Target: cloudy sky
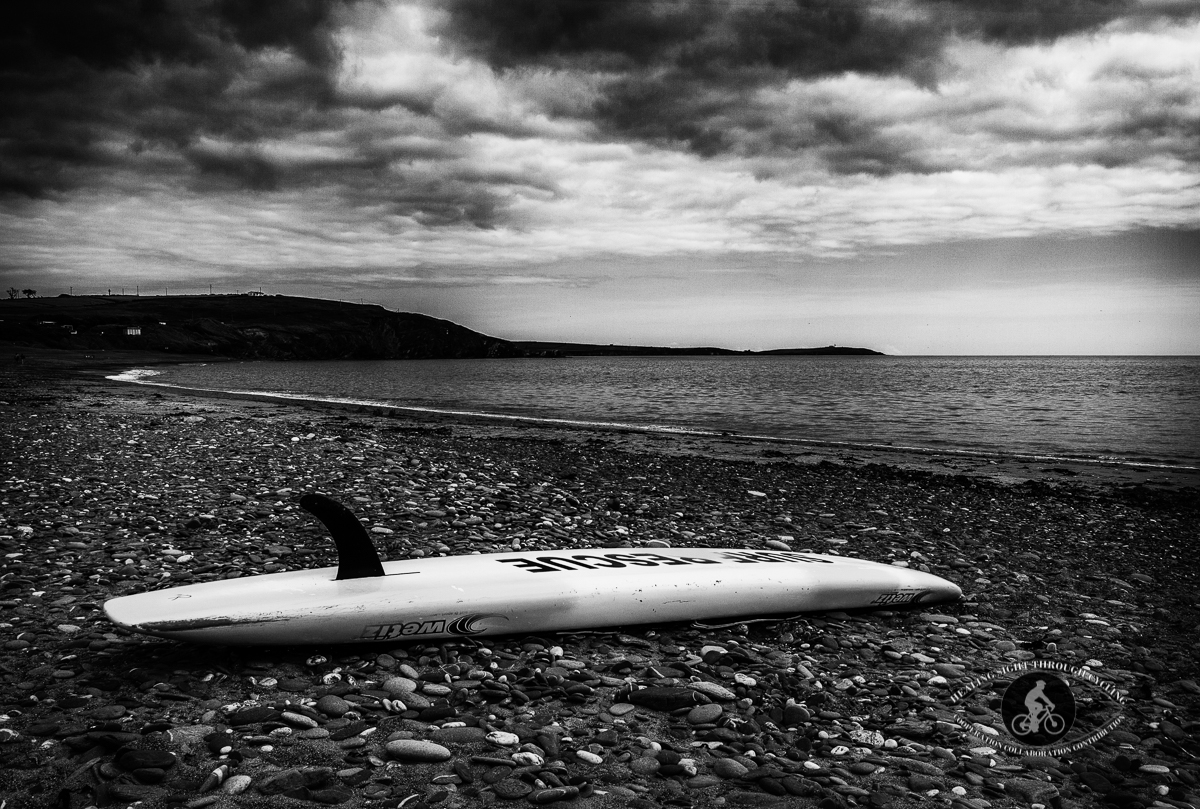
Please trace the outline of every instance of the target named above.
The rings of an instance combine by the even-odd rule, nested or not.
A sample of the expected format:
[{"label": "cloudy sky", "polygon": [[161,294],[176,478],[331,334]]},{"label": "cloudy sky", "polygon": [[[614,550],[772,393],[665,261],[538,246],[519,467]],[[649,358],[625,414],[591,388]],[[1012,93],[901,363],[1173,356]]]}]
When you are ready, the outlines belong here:
[{"label": "cloudy sky", "polygon": [[153,0],[64,0],[7,7],[0,42],[0,284],[58,292],[247,290],[365,300],[445,318],[505,338],[766,348],[842,344],[906,353],[1200,353],[1200,3],[1190,0]]}]

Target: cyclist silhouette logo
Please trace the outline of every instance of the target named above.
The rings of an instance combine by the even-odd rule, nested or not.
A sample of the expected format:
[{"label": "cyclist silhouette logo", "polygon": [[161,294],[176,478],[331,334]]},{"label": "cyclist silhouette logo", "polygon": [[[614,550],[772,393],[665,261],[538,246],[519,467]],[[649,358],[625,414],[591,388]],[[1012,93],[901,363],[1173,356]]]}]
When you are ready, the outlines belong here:
[{"label": "cyclist silhouette logo", "polygon": [[1074,724],[1076,709],[1075,699],[1067,683],[1061,678],[1047,671],[1032,671],[1018,678],[1010,684],[1004,693],[1001,709],[1002,717],[1006,729],[1023,744],[1036,747],[1052,745],[1064,736]]}]

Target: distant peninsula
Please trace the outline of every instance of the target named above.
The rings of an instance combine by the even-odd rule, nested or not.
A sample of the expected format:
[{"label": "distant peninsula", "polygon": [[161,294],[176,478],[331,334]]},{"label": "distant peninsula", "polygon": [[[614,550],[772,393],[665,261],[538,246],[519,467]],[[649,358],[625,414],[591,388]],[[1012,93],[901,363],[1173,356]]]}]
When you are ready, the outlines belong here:
[{"label": "distant peninsula", "polygon": [[526,341],[516,341],[515,345],[531,353],[546,356],[757,356],[780,355],[819,356],[885,356],[880,352],[865,348],[830,346],[818,348],[796,348],[764,350],[760,351],[728,349],[716,347],[662,347]]},{"label": "distant peninsula", "polygon": [[687,355],[880,355],[869,349],[841,347],[782,349],[756,352],[717,348],[680,348],[502,340],[479,333],[453,322],[415,313],[395,312],[378,305],[300,297],[251,293],[230,295],[67,295],[0,300],[0,341],[16,352],[25,347],[90,351],[129,350],[243,359],[302,360],[362,359],[419,359]]}]

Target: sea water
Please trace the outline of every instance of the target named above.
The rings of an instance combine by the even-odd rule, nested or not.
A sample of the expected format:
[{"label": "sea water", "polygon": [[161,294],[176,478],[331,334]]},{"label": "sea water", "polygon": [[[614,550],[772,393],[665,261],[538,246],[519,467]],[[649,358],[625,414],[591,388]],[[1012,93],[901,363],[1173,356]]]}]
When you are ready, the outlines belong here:
[{"label": "sea water", "polygon": [[679,431],[730,433],[799,441],[987,455],[1021,455],[1155,466],[1200,467],[1200,357],[871,357],[723,356],[719,357],[587,357],[562,359],[239,362],[184,365],[158,369],[150,381],[182,386],[386,404],[430,410]]}]

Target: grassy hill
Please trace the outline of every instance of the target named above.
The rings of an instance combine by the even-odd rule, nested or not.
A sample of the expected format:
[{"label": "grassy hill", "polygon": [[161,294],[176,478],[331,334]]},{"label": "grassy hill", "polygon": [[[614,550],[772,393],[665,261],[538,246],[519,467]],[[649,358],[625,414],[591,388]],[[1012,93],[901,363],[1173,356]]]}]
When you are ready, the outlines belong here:
[{"label": "grassy hill", "polygon": [[123,296],[69,296],[0,300],[0,340],[19,346],[85,350],[135,350],[265,359],[403,359],[513,357],[526,356],[526,352],[510,342],[486,336],[449,321],[413,313],[394,312],[379,306],[299,297],[246,294],[240,295]]},{"label": "grassy hill", "polygon": [[84,295],[0,300],[0,343],[19,351],[22,347],[82,351],[160,352],[245,359],[437,359],[447,358],[684,355],[688,356],[805,355],[880,355],[871,349],[835,346],[759,351],[743,351],[714,347],[685,348],[502,340],[475,332],[455,323],[420,314],[390,311],[378,305],[309,298],[250,293],[234,295],[180,295],[176,296]]}]

